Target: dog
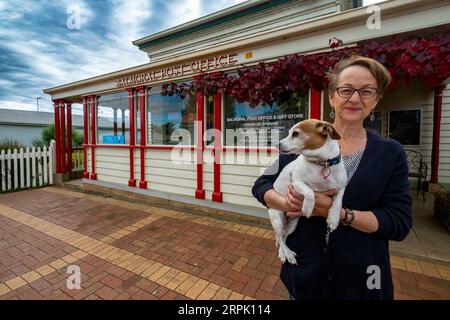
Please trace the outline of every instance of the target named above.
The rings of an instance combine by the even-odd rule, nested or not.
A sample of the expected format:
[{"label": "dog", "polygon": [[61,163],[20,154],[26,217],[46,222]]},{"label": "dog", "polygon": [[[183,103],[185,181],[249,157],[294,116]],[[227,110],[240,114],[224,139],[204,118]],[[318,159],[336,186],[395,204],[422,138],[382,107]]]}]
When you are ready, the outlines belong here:
[{"label": "dog", "polygon": [[[343,196],[347,180],[347,174],[340,155],[340,148],[337,141],[341,137],[331,123],[312,119],[308,119],[298,123],[291,128],[287,137],[280,141],[279,146],[280,152],[286,154],[299,154],[298,158],[287,165],[280,173],[273,185],[275,191],[284,196],[288,194],[288,187],[290,183],[296,191],[304,196],[303,205],[301,210],[308,219],[311,215],[315,204],[314,191],[324,192],[330,189],[337,189],[337,193],[333,198],[333,203],[329,211],[327,222],[328,227],[332,232],[338,227]],[[284,264],[286,260],[292,264],[297,264],[295,252],[289,249],[286,243],[286,237],[295,230],[299,217],[292,218],[287,220],[286,213],[280,210],[270,208],[268,212],[276,237],[276,243],[278,248],[279,258]]]}]

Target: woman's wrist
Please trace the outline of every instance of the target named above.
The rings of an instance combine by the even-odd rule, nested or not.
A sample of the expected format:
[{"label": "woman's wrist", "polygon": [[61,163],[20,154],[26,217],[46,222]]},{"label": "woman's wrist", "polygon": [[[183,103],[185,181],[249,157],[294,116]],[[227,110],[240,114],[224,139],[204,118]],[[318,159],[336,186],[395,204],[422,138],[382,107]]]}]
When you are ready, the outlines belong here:
[{"label": "woman's wrist", "polygon": [[342,207],[340,211],[340,225],[347,226],[347,227],[352,225],[355,219],[355,211],[351,209]]}]

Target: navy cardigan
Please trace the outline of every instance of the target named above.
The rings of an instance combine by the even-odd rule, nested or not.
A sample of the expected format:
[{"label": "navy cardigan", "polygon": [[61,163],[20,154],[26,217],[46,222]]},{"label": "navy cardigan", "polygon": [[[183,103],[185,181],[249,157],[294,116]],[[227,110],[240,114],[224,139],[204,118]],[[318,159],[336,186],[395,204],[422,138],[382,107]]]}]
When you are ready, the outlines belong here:
[{"label": "navy cardigan", "polygon": [[[335,231],[331,233],[328,246],[325,241],[326,229],[326,219],[322,217],[300,218],[296,230],[287,238],[287,245],[297,253],[298,266],[283,263],[281,270],[281,278],[292,296],[297,299],[393,299],[393,287],[389,256],[389,240],[401,241],[406,237],[412,225],[412,202],[409,190],[407,160],[402,146],[394,140],[387,140],[367,131],[367,142],[365,150],[357,170],[348,184],[343,199],[343,206],[355,210],[372,211],[378,220],[379,228],[375,233],[365,233],[350,227],[339,226]],[[279,155],[279,171],[273,175],[262,175],[256,181],[252,190],[254,196],[265,206],[264,193],[273,188],[273,183],[283,168],[297,157],[296,155]],[[375,279],[380,275],[378,284]]]}]

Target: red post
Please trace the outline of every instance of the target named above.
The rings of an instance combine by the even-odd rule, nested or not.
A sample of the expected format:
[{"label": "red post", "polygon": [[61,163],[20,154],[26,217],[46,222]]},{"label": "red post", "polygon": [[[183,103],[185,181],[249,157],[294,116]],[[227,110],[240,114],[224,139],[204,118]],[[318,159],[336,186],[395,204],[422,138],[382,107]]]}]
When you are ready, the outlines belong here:
[{"label": "red post", "polygon": [[431,167],[431,172],[430,183],[438,183],[439,160],[440,156],[440,128],[442,109],[442,95],[445,85],[440,85],[434,88],[434,101],[433,124],[433,139],[432,144]]},{"label": "red post", "polygon": [[61,173],[66,173],[67,162],[66,159],[66,144],[65,139],[66,141],[65,132],[65,101],[60,99],[59,104],[60,108],[60,138],[61,164]]},{"label": "red post", "polygon": [[204,142],[203,138],[204,134],[204,126],[203,122],[204,116],[204,95],[203,91],[198,90],[197,93],[197,139],[196,144],[197,166],[197,188],[195,193],[195,197],[199,199],[205,199],[205,192],[203,189],[203,162]]},{"label": "red post", "polygon": [[221,94],[217,92],[214,96],[214,127],[215,131],[214,148],[214,191],[212,195],[212,200],[216,202],[222,202],[221,181],[221,164],[220,162],[222,150],[222,113]]},{"label": "red post", "polygon": [[130,144],[129,142],[130,148],[130,178],[128,184],[130,186],[136,187],[136,181],[134,177],[134,157],[135,135],[135,117],[134,108],[135,110],[134,101],[134,88],[130,88],[128,89],[127,90],[128,94],[129,110],[129,117],[130,117],[129,121],[130,125]]},{"label": "red post", "polygon": [[61,173],[61,162],[60,143],[61,139],[60,138],[60,126],[59,117],[60,119],[59,110],[59,100],[54,100],[54,112],[55,132],[55,154],[56,154],[55,158],[56,170],[56,174]]},{"label": "red post", "polygon": [[[140,145],[145,147],[146,143],[146,138],[145,121],[146,117],[145,112],[145,97],[146,99],[145,90],[145,86],[141,86],[136,89],[138,89],[139,100],[140,116]],[[147,189],[147,183],[145,180],[145,149],[140,147],[140,158],[141,174],[141,178],[139,184],[139,188],[143,189]]]},{"label": "red post", "polygon": [[88,108],[88,98],[84,96],[82,98],[83,103],[83,107],[84,133],[83,142],[84,146],[84,155],[83,159],[84,169],[83,178],[89,179],[89,173],[87,170],[87,155],[88,135],[88,123],[89,123],[88,119],[89,115]]},{"label": "red post", "polygon": [[310,119],[321,119],[321,91],[318,91],[312,88],[311,87],[310,94]]},{"label": "red post", "polygon": [[96,97],[97,96],[93,95],[89,97],[89,99],[91,107],[91,146],[92,144],[91,151],[91,156],[92,168],[91,172],[90,177],[93,180],[97,180],[97,175],[95,171],[95,157],[96,135],[96,116],[97,112],[96,111],[97,107],[96,102]]},{"label": "red post", "polygon": [[71,108],[72,104],[71,102],[67,102],[67,127],[68,133],[67,131],[68,151],[68,159],[67,166],[68,172],[72,172],[72,110]]}]

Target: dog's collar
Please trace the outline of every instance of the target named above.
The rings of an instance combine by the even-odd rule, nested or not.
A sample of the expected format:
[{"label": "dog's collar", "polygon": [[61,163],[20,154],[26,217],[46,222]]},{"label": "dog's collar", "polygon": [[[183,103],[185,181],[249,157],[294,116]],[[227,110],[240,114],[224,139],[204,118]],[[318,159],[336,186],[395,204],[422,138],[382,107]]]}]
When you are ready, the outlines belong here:
[{"label": "dog's collar", "polygon": [[333,158],[326,160],[325,160],[314,161],[312,162],[320,166],[325,167],[330,167],[339,163],[340,163],[341,159],[341,154],[339,154],[339,155]]}]

